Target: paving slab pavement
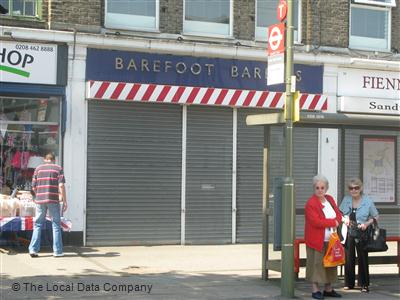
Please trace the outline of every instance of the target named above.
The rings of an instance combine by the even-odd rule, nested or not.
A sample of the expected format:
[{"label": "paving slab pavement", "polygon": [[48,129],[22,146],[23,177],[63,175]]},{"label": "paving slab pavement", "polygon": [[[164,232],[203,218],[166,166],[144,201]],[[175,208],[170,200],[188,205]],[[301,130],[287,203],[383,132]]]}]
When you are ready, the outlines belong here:
[{"label": "paving slab pavement", "polygon": [[[38,258],[32,258],[22,249],[7,248],[8,252],[0,254],[1,278],[0,299],[146,299],[283,299],[280,295],[280,273],[270,271],[270,281],[261,281],[261,244],[245,245],[199,246],[156,246],[148,247],[142,246],[120,247],[65,247],[65,257],[53,258],[49,250],[41,253]],[[362,295],[360,291],[344,291],[340,288],[342,281],[337,286],[337,290],[343,294],[345,299],[400,299],[400,284],[397,266],[389,266],[371,267],[371,293]],[[304,280],[304,271],[303,269],[296,284],[296,299],[310,299],[310,284]],[[277,252],[271,251],[271,255],[276,256]]]}]

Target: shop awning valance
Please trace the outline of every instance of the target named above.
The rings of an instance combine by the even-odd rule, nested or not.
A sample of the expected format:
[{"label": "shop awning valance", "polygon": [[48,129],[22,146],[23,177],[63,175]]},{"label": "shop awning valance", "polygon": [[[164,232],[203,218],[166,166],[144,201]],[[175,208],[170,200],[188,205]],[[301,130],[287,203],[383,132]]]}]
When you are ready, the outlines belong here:
[{"label": "shop awning valance", "polygon": [[[164,85],[154,84],[132,83],[101,81],[88,81],[87,88],[87,99],[128,101],[145,102],[207,105],[216,106],[245,107],[277,109],[283,109],[284,105],[285,95],[283,92],[276,92],[219,88]],[[305,93],[300,95],[300,106],[302,110],[319,111],[327,110],[327,96],[319,94],[307,94]]]}]

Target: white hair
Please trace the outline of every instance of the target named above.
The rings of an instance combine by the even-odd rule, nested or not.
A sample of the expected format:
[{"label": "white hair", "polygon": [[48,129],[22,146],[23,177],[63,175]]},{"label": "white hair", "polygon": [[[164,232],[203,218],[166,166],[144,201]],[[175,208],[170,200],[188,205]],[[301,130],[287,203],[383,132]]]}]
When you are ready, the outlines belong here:
[{"label": "white hair", "polygon": [[327,191],[329,187],[329,183],[328,180],[325,176],[321,174],[318,174],[313,177],[313,187],[315,187],[318,182],[323,182],[325,184],[326,188]]}]

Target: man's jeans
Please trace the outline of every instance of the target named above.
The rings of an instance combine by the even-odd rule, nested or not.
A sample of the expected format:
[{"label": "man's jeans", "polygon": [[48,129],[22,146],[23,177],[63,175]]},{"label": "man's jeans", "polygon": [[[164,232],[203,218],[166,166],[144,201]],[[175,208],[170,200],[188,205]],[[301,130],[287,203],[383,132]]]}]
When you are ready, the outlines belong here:
[{"label": "man's jeans", "polygon": [[29,247],[29,253],[37,253],[40,251],[41,233],[42,226],[46,220],[47,209],[52,219],[53,243],[53,254],[63,254],[62,235],[60,212],[60,203],[45,203],[43,204],[37,204],[37,215],[35,219],[35,223],[31,241]]}]

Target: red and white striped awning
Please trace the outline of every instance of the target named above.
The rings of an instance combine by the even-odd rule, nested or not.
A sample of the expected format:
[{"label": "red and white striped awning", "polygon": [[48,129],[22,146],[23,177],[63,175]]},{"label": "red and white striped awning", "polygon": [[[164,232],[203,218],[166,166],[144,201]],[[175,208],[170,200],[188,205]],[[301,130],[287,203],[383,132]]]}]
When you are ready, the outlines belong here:
[{"label": "red and white striped awning", "polygon": [[[88,81],[87,95],[87,99],[128,101],[165,103],[211,105],[237,107],[247,107],[277,109],[283,109],[284,105],[285,94],[281,92],[274,92],[250,90],[243,90],[219,88],[164,85],[154,84],[134,83],[99,81]],[[302,110],[311,110],[316,111],[327,110],[327,96],[319,94],[300,94],[300,106]]]}]

